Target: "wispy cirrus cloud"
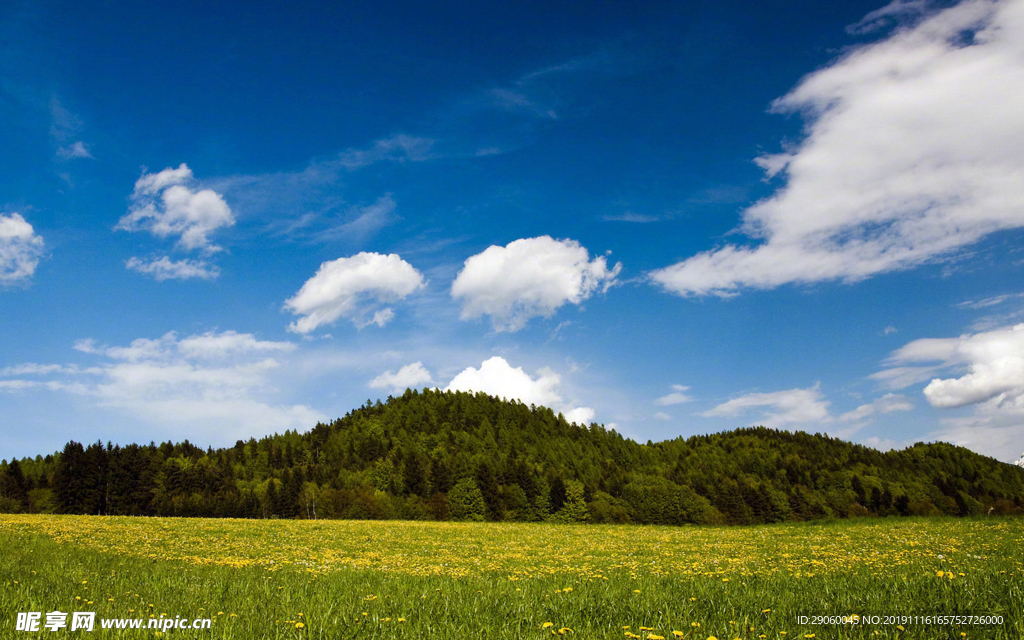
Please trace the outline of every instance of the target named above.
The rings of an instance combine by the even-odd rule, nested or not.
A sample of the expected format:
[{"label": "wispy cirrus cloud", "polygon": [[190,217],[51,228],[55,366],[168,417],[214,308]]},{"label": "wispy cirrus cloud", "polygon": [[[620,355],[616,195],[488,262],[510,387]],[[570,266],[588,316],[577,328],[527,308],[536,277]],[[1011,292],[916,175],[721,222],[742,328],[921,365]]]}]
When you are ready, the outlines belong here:
[{"label": "wispy cirrus cloud", "polygon": [[325,415],[305,405],[276,403],[271,400],[277,393],[276,373],[283,365],[279,359],[295,351],[295,343],[260,340],[253,335],[231,331],[205,333],[181,337],[173,331],[158,338],[139,338],[124,346],[106,346],[89,339],[77,341],[74,349],[96,359],[90,366],[25,363],[0,371],[0,376],[35,375],[41,380],[0,380],[0,388],[24,390],[42,388],[86,399],[101,407],[124,413],[164,433],[174,433],[176,437],[225,442],[240,438],[293,428],[307,429],[311,425],[326,419]]},{"label": "wispy cirrus cloud", "polygon": [[59,147],[56,152],[57,157],[62,160],[83,159],[83,158],[92,159],[93,157],[87,145],[81,141],[75,141],[74,143]]},{"label": "wispy cirrus cloud", "polygon": [[434,140],[428,138],[399,134],[376,140],[368,147],[363,149],[351,148],[339,154],[338,161],[343,168],[352,171],[379,162],[420,162],[432,159],[436,157],[433,153]]},{"label": "wispy cirrus cloud", "polygon": [[863,404],[848,412],[839,415],[837,419],[841,422],[855,422],[862,421],[873,416],[886,414],[899,411],[909,411],[915,408],[913,404],[905,395],[889,393],[867,404]]},{"label": "wispy cirrus cloud", "polygon": [[605,221],[639,223],[645,223],[658,222],[668,219],[672,216],[664,215],[638,214],[631,211],[627,211],[619,214],[607,214],[601,217]]},{"label": "wispy cirrus cloud", "polygon": [[349,210],[346,221],[326,228],[315,235],[317,239],[325,242],[346,240],[352,242],[364,241],[381,229],[394,223],[400,219],[396,214],[397,204],[390,194],[385,194],[372,204],[361,207],[353,207]]},{"label": "wispy cirrus cloud", "polygon": [[55,155],[58,160],[65,161],[76,159],[89,159],[93,158],[88,145],[80,139],[76,139],[81,133],[83,126],[82,119],[66,108],[54,94],[49,100],[50,122],[49,134],[52,142],[56,147]]},{"label": "wispy cirrus cloud", "polygon": [[848,26],[846,30],[849,34],[860,35],[867,34],[899,24],[903,20],[920,16],[930,9],[928,0],[894,0],[889,4],[868,13],[858,22]]},{"label": "wispy cirrus cloud", "polygon": [[657,398],[653,403],[658,406],[670,406],[685,403],[693,400],[692,396],[686,393],[690,388],[689,386],[674,384],[671,387],[673,391],[667,395]]},{"label": "wispy cirrus cloud", "polygon": [[458,98],[436,105],[425,121],[421,132],[388,134],[359,141],[332,156],[311,160],[303,169],[262,174],[224,176],[203,181],[210,188],[229,197],[233,207],[247,217],[264,219],[267,233],[307,242],[350,242],[355,246],[397,220],[395,196],[388,192],[369,203],[362,186],[367,174],[360,170],[374,165],[384,172],[390,166],[427,164],[437,160],[485,158],[521,148],[533,139],[531,123],[548,122],[558,118],[553,106],[557,93],[549,84],[557,78],[564,78],[606,66],[608,56],[599,53],[530,71],[498,85],[479,87]]},{"label": "wispy cirrus cloud", "polygon": [[894,412],[913,410],[913,404],[904,396],[897,394],[888,394],[835,417],[830,411],[831,402],[826,399],[820,388],[820,383],[810,387],[763,393],[749,393],[729,400],[699,414],[703,417],[722,417],[733,418],[753,415],[758,424],[772,428],[806,425],[824,426],[847,423],[861,423],[845,430],[847,435],[863,426],[869,418]]},{"label": "wispy cirrus cloud", "polygon": [[772,428],[796,424],[819,423],[830,421],[829,407],[831,403],[825,399],[820,390],[820,384],[809,388],[799,388],[767,393],[751,393],[729,400],[701,413],[701,417],[736,417],[745,416],[753,412],[758,414],[758,422],[764,426]]},{"label": "wispy cirrus cloud", "polygon": [[151,276],[157,281],[199,279],[211,280],[217,278],[220,274],[220,269],[214,265],[210,265],[204,260],[196,260],[184,259],[173,262],[167,255],[159,258],[146,261],[135,257],[130,258],[125,264],[127,269]]},{"label": "wispy cirrus cloud", "polygon": [[714,205],[737,204],[748,200],[750,191],[748,187],[740,185],[717,185],[698,190],[685,200],[677,207],[658,213],[638,213],[630,209],[617,213],[605,214],[600,218],[605,221],[616,222],[639,223],[643,224],[673,220],[692,210],[706,210],[708,205]]},{"label": "wispy cirrus cloud", "polygon": [[957,304],[958,308],[975,310],[984,309],[1004,304],[1006,302],[1019,299],[1024,298],[1024,293],[1003,294],[996,296],[992,296],[977,300],[969,300],[961,302]]}]

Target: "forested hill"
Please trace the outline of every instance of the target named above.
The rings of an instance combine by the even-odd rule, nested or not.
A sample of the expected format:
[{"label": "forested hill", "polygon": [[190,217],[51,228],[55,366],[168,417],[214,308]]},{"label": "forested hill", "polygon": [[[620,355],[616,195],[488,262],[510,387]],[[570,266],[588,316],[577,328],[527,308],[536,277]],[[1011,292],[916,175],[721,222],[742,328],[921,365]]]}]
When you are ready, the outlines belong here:
[{"label": "forested hill", "polygon": [[69,442],[61,453],[0,464],[0,511],[266,518],[372,518],[679,523],[749,523],[876,515],[1024,513],[1024,470],[948,444],[918,444],[902,451],[886,453],[824,436],[756,428],[641,445],[601,426],[578,427],[548,409],[476,394],[427,390],[366,405],[329,424],[319,424],[307,433],[289,432],[208,451],[188,443],[115,446]]}]

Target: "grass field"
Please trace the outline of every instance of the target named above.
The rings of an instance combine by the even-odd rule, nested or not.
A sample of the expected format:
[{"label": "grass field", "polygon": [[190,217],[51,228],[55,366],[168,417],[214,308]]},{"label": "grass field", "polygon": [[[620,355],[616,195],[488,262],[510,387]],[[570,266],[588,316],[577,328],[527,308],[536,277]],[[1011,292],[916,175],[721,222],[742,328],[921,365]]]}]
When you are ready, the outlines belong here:
[{"label": "grass field", "polygon": [[[788,524],[740,528],[336,521],[267,521],[0,515],[0,637],[153,637],[153,630],[15,632],[17,612],[94,611],[98,618],[210,617],[212,629],[167,631],[166,636],[213,638],[540,638],[558,634],[579,638],[785,638],[1024,638],[1024,519],[900,519]],[[1002,616],[1003,624],[925,623],[919,617],[932,616]],[[813,625],[815,615],[851,616],[862,615],[860,624]],[[918,620],[886,620],[883,616],[919,616]]]}]

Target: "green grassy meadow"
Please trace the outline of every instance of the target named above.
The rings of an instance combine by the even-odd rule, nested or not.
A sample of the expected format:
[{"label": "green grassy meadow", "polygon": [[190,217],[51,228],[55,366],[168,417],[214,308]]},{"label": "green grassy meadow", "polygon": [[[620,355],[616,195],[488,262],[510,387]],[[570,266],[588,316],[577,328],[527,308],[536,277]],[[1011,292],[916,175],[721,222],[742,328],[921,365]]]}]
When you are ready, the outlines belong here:
[{"label": "green grassy meadow", "polygon": [[[984,638],[1020,640],[1024,634],[1024,519],[878,519],[740,527],[681,527],[421,522],[174,519],[77,516],[0,515],[0,637],[155,637],[153,630],[40,631],[35,634],[15,631],[17,612],[96,611],[97,618],[210,617],[210,630],[170,630],[162,635],[201,638],[539,638],[561,635],[577,638],[810,638]],[[800,624],[798,616],[1002,616],[1002,624],[939,624],[897,620],[827,625]]]}]

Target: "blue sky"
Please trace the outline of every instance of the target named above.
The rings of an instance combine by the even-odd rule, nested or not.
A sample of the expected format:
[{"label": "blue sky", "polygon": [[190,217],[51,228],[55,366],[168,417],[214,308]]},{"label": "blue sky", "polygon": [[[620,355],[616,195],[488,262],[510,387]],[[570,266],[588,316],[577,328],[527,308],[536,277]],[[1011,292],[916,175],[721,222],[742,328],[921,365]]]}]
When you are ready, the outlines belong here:
[{"label": "blue sky", "polygon": [[186,439],[215,447],[289,428],[301,430],[409,386],[481,390],[552,407],[574,420],[602,422],[642,442],[759,424],[824,433],[882,448],[943,439],[1010,462],[1024,449],[1024,235],[1024,1],[909,2],[635,3],[395,4],[387,8],[278,3],[160,8],[132,3],[6,2],[0,18],[0,423],[5,457],[47,453],[70,439],[127,443]]}]

